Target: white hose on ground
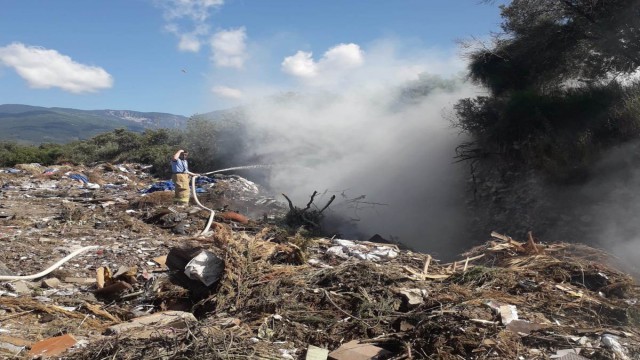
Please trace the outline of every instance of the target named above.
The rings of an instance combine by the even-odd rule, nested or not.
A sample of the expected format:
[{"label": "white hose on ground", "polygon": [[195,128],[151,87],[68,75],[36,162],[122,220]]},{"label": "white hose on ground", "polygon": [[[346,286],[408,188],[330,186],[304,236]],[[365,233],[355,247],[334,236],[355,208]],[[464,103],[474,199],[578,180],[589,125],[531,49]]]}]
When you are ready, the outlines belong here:
[{"label": "white hose on ground", "polygon": [[93,249],[99,248],[101,246],[88,246],[76,250],[71,253],[54,264],[48,268],[36,274],[30,275],[21,276],[5,275],[0,275],[0,281],[23,280],[31,280],[43,277],[53,271],[74,257],[86,251]]},{"label": "white hose on ground", "polygon": [[192,177],[191,182],[191,189],[193,197],[197,205],[202,209],[210,211],[210,216],[206,226],[200,235],[207,233],[214,220],[215,211],[206,207],[202,205],[197,197],[195,182],[198,176],[204,176],[217,173],[234,170],[248,169],[263,168],[267,168],[272,167],[275,165],[265,164],[260,164],[256,165],[251,165],[234,167],[217,170],[197,175]]},{"label": "white hose on ground", "polygon": [[192,176],[191,183],[191,188],[193,197],[197,205],[202,209],[210,211],[210,215],[207,224],[203,230],[200,234],[201,235],[202,235],[208,232],[211,225],[212,225],[214,218],[215,215],[215,211],[201,204],[197,196],[195,181],[198,176]]}]

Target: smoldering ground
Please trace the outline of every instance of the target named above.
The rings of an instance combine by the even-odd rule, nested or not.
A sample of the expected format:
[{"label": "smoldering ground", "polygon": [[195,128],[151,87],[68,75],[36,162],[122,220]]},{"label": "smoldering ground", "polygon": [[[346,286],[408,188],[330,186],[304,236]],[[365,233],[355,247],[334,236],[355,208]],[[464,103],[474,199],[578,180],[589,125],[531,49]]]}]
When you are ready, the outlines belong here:
[{"label": "smoldering ground", "polygon": [[[640,141],[634,141],[614,148],[606,152],[590,172],[588,182],[563,189],[563,195],[550,202],[561,220],[548,236],[557,240],[587,243],[601,248],[614,255],[619,263],[636,276],[640,276],[640,268],[638,260],[640,256]],[[566,238],[562,238],[562,234],[566,234]]]},{"label": "smoldering ground", "polygon": [[[487,209],[484,203],[469,204],[473,198],[468,163],[455,163],[455,148],[466,140],[451,123],[452,106],[461,98],[478,96],[483,91],[465,82],[456,72],[464,69],[464,64],[458,60],[434,56],[417,56],[411,59],[395,56],[387,43],[363,55],[357,46],[339,46],[340,52],[330,49],[320,61],[314,61],[309,54],[297,54],[287,62],[291,71],[304,77],[301,82],[274,96],[273,87],[247,82],[245,89],[262,89],[243,105],[243,153],[234,160],[236,164],[260,162],[281,165],[271,169],[266,180],[274,192],[288,194],[298,206],[305,206],[314,190],[323,194],[316,198],[316,205],[323,206],[332,194],[337,198],[329,209],[327,227],[345,237],[366,240],[376,234],[442,258],[452,258],[471,246],[486,240],[491,230],[504,230],[517,237],[531,230],[543,241],[582,242],[602,247],[633,265],[640,252],[640,223],[636,219],[640,207],[640,145],[632,144],[612,150],[592,170],[588,181],[575,185],[550,185],[541,178],[526,176],[526,184],[516,184],[503,197],[502,208]],[[484,217],[481,231],[470,219]],[[347,68],[341,67],[339,53],[346,58]]]},{"label": "smoldering ground", "polygon": [[463,140],[446,115],[458,98],[472,96],[477,91],[456,76],[446,78],[422,75],[415,80],[383,86],[351,86],[339,92],[320,90],[286,94],[253,103],[246,109],[248,118],[246,139],[251,153],[259,153],[264,162],[288,165],[272,168],[268,184],[276,193],[286,193],[299,206],[305,206],[314,190],[323,194],[315,199],[320,207],[334,194],[337,198],[329,209],[328,219],[341,219],[324,224],[345,237],[366,240],[374,234],[441,257],[452,257],[468,246],[466,197],[468,172],[466,166],[454,162],[455,147]]}]

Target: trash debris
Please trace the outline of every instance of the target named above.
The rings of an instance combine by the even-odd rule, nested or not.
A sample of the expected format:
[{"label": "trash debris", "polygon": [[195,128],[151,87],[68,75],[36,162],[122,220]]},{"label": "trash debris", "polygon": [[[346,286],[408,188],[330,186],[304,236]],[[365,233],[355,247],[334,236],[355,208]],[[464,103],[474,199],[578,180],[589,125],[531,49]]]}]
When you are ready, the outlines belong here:
[{"label": "trash debris", "polygon": [[550,327],[549,325],[543,324],[532,323],[528,321],[524,320],[517,320],[517,319],[509,322],[506,327],[506,329],[515,333],[528,335],[533,331],[544,329]]},{"label": "trash debris", "polygon": [[[31,344],[66,333],[79,341],[58,356],[82,359],[141,358],[197,358],[201,356],[235,358],[337,358],[357,355],[369,359],[382,353],[391,358],[498,359],[632,359],[640,352],[640,288],[632,277],[616,268],[606,252],[576,243],[520,241],[498,233],[487,234],[487,241],[468,250],[453,262],[413,251],[375,235],[367,241],[316,236],[284,226],[290,208],[282,198],[239,176],[213,176],[215,182],[198,184],[207,192],[198,194],[205,207],[216,210],[213,220],[210,212],[195,206],[175,207],[171,191],[140,192],[163,180],[151,177],[143,164],[100,164],[89,166],[67,164],[46,167],[30,164],[16,165],[13,173],[0,168],[0,243],[0,275],[14,277],[38,275],[42,268],[68,256],[73,249],[88,248],[41,276],[31,279],[0,278],[0,357],[26,356]],[[63,174],[83,174],[100,188],[91,189]],[[225,212],[239,214],[241,222],[226,217]],[[209,233],[201,233],[211,218]],[[54,278],[62,281],[45,285]],[[173,234],[178,227],[183,235]]]},{"label": "trash debris", "polygon": [[340,347],[329,354],[329,360],[369,360],[382,359],[392,354],[390,352],[379,347],[369,344],[363,344],[356,340],[354,340],[344,344]]},{"label": "trash debris", "polygon": [[501,317],[501,321],[503,325],[507,325],[513,321],[518,319],[518,315],[517,311],[516,306],[512,305],[503,305],[499,307],[499,313]]},{"label": "trash debris", "polygon": [[106,334],[119,334],[135,330],[136,331],[140,331],[141,329],[150,327],[156,329],[161,327],[184,328],[189,325],[197,322],[196,318],[191,313],[179,311],[165,311],[146,316],[133,319],[128,322],[115,325],[108,328]]},{"label": "trash debris", "polygon": [[587,359],[579,355],[579,350],[581,349],[560,349],[562,350],[558,350],[555,354],[550,356],[550,359],[565,360],[580,360]]},{"label": "trash debris", "polygon": [[344,259],[348,258],[352,256],[364,260],[378,261],[389,260],[398,256],[397,247],[388,246],[386,245],[361,242],[357,242],[349,240],[339,239],[333,239],[334,246],[327,249],[327,253],[331,254]]},{"label": "trash debris", "polygon": [[184,272],[190,279],[199,280],[206,286],[210,286],[221,278],[224,268],[224,262],[212,253],[205,251],[203,251],[191,259],[189,263],[185,267]]},{"label": "trash debris", "polygon": [[615,335],[608,334],[604,334],[601,338],[602,344],[613,351],[616,355],[618,357],[623,360],[631,360],[627,353],[624,347],[620,343]]},{"label": "trash debris", "polygon": [[69,334],[64,335],[50,338],[34,343],[31,347],[31,349],[28,354],[33,357],[37,357],[37,356],[45,358],[57,356],[62,354],[77,343],[77,341],[73,336]]},{"label": "trash debris", "polygon": [[305,360],[326,360],[329,356],[329,350],[318,347],[317,346],[309,345],[307,348],[307,353],[305,357]]}]

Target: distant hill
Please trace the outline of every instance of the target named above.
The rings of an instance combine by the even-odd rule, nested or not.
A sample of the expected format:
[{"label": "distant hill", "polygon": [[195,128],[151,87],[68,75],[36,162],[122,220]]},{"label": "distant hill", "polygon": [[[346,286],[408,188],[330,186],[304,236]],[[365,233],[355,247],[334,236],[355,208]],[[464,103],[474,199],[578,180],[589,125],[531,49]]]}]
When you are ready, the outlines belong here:
[{"label": "distant hill", "polygon": [[133,131],[140,132],[145,129],[168,128],[183,128],[188,120],[185,116],[154,112],[141,112],[126,110],[83,110],[64,108],[49,108],[17,104],[5,104],[0,106],[0,140],[10,140],[22,143],[64,143],[76,140],[85,139],[118,128],[123,128]]}]

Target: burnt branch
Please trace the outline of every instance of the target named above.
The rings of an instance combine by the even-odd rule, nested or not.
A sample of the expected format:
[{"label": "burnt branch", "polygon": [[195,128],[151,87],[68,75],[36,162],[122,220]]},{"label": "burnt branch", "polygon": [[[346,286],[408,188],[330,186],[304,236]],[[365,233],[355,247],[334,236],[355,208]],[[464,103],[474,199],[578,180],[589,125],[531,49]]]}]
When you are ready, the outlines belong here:
[{"label": "burnt branch", "polygon": [[295,211],[295,209],[294,205],[293,205],[291,200],[283,193],[282,192],[282,196],[287,200],[290,211]]},{"label": "burnt branch", "polygon": [[322,209],[320,210],[319,211],[320,214],[329,207],[329,205],[335,200],[336,196],[334,195],[333,195],[332,196],[330,199]]},{"label": "burnt branch", "polygon": [[301,210],[304,212],[308,210],[312,204],[314,200],[315,196],[319,193],[316,191],[314,191],[310,198],[310,200],[307,204],[305,209]]}]

